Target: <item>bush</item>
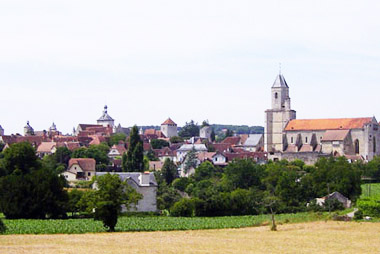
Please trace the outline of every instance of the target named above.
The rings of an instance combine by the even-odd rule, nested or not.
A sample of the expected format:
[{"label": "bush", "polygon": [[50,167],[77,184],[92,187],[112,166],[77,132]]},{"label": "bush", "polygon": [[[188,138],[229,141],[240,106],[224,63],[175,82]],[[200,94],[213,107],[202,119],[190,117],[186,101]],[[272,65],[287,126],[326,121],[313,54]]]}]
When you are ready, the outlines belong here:
[{"label": "bush", "polygon": [[364,199],[359,199],[357,202],[357,207],[362,211],[363,215],[367,216],[376,217],[380,217],[380,200],[373,198],[362,198]]},{"label": "bush", "polygon": [[195,212],[196,204],[194,199],[192,199],[182,198],[182,199],[175,203],[170,210],[171,214],[171,216],[178,217],[191,217],[195,216]]},{"label": "bush", "polygon": [[354,220],[362,220],[363,218],[363,212],[360,210],[359,210],[355,212],[354,216]]},{"label": "bush", "polygon": [[191,182],[189,178],[186,177],[176,178],[172,183],[172,186],[176,189],[184,192],[186,189],[186,188],[190,182]]},{"label": "bush", "polygon": [[5,225],[1,219],[0,220],[0,234],[6,233],[5,232],[7,229]]}]

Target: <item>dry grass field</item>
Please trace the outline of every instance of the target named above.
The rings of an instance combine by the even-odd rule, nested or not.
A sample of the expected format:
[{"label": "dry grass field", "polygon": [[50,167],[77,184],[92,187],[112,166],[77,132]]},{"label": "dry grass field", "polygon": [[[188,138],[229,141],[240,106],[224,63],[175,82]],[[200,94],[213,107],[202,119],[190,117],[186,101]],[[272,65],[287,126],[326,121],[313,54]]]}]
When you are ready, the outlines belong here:
[{"label": "dry grass field", "polygon": [[372,253],[380,253],[380,223],[330,222],[317,222],[279,225],[277,232],[271,232],[267,226],[237,229],[203,230],[185,231],[150,232],[116,233],[106,233],[71,235],[10,235],[0,236],[0,253],[34,253],[38,254],[47,253],[51,254],[68,253],[89,253],[93,254],[100,253],[283,253]]}]

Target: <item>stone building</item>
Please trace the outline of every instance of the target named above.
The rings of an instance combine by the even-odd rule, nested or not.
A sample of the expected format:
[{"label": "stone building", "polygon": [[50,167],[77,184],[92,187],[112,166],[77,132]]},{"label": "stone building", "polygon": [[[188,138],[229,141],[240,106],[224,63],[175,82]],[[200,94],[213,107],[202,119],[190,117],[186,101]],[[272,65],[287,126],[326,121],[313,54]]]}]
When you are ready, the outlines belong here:
[{"label": "stone building", "polygon": [[4,134],[4,130],[0,124],[0,136],[3,136]]},{"label": "stone building", "polygon": [[114,127],[114,120],[108,113],[108,108],[106,104],[104,107],[104,110],[102,116],[97,120],[97,124],[106,127]]},{"label": "stone building", "polygon": [[[132,205],[128,210],[123,204],[122,208],[122,212],[130,211],[145,212],[157,212],[157,197],[156,199],[157,191],[158,186],[153,172],[146,172],[142,173],[138,172],[131,172],[115,173],[113,172],[108,174],[114,174],[118,175],[121,180],[125,181],[139,193],[144,197],[138,201],[137,205]],[[97,172],[95,176],[101,176],[107,174],[107,172]],[[97,189],[96,182],[93,187],[93,188]]]},{"label": "stone building", "polygon": [[177,129],[177,125],[172,119],[168,118],[166,121],[161,124],[161,132],[166,138],[170,138],[174,136],[178,136]]},{"label": "stone building", "polygon": [[208,125],[207,126],[203,126],[200,130],[200,138],[203,138],[208,140],[211,141],[211,139],[212,127]]},{"label": "stone building", "polygon": [[376,155],[380,155],[380,148],[378,140],[380,139],[379,124],[375,117],[353,118],[321,119],[296,119],[296,112],[290,108],[289,88],[283,76],[279,74],[271,90],[272,104],[272,108],[265,111],[266,115],[265,132],[265,149],[269,154],[269,159],[289,159],[287,160],[301,159],[310,164],[314,163],[319,157],[328,156],[344,156],[351,161],[358,160],[370,160]]},{"label": "stone building", "polygon": [[28,120],[27,123],[25,127],[24,128],[24,136],[30,136],[34,135],[34,130],[30,125]]}]

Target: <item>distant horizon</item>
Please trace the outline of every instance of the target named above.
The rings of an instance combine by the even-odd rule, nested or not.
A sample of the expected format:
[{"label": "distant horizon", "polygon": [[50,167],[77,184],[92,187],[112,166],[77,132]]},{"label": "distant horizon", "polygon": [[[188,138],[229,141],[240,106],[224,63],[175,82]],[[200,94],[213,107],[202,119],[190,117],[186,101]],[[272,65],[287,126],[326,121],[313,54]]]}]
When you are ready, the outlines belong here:
[{"label": "distant horizon", "polygon": [[106,103],[109,107],[109,114],[124,126],[159,124],[170,116],[180,127],[192,119],[199,123],[207,119],[212,123],[254,126],[264,126],[264,112],[271,104],[270,89],[280,69],[290,88],[291,108],[297,111],[298,119],[340,118],[380,116],[379,98],[380,62],[380,35],[376,32],[380,26],[378,11],[380,2],[365,0],[359,2],[350,0],[322,1],[257,1],[239,0],[233,1],[197,0],[186,2],[170,0],[159,1],[130,2],[115,0],[106,3],[86,0],[48,1],[4,0],[0,10],[0,22],[5,25],[0,27],[2,38],[0,42],[0,87],[2,95],[2,106],[0,110],[0,123],[6,134],[21,133],[28,119],[35,130],[48,129],[54,121],[61,133],[69,133],[80,123],[96,123]]}]

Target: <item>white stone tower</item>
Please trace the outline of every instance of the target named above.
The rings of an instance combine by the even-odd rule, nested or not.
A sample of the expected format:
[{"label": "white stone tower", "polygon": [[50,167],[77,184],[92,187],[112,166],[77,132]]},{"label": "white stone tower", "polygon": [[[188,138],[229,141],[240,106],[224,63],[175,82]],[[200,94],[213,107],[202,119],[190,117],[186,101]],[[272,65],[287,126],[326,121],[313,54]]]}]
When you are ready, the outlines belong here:
[{"label": "white stone tower", "polygon": [[174,121],[169,118],[166,121],[161,124],[161,130],[162,134],[164,134],[166,138],[170,138],[174,136],[178,136],[177,129],[177,125]]},{"label": "white stone tower", "polygon": [[289,93],[289,88],[282,74],[279,74],[276,79],[271,89],[272,108],[265,111],[265,122],[264,145],[265,151],[270,153],[283,151],[284,147],[284,140],[283,131],[289,121],[296,118],[296,111],[291,109]]},{"label": "white stone tower", "polygon": [[97,124],[102,125],[105,127],[109,127],[108,126],[113,128],[114,126],[114,119],[108,115],[108,111],[107,110],[108,108],[106,104],[104,107],[104,110],[102,116],[97,120]]}]

